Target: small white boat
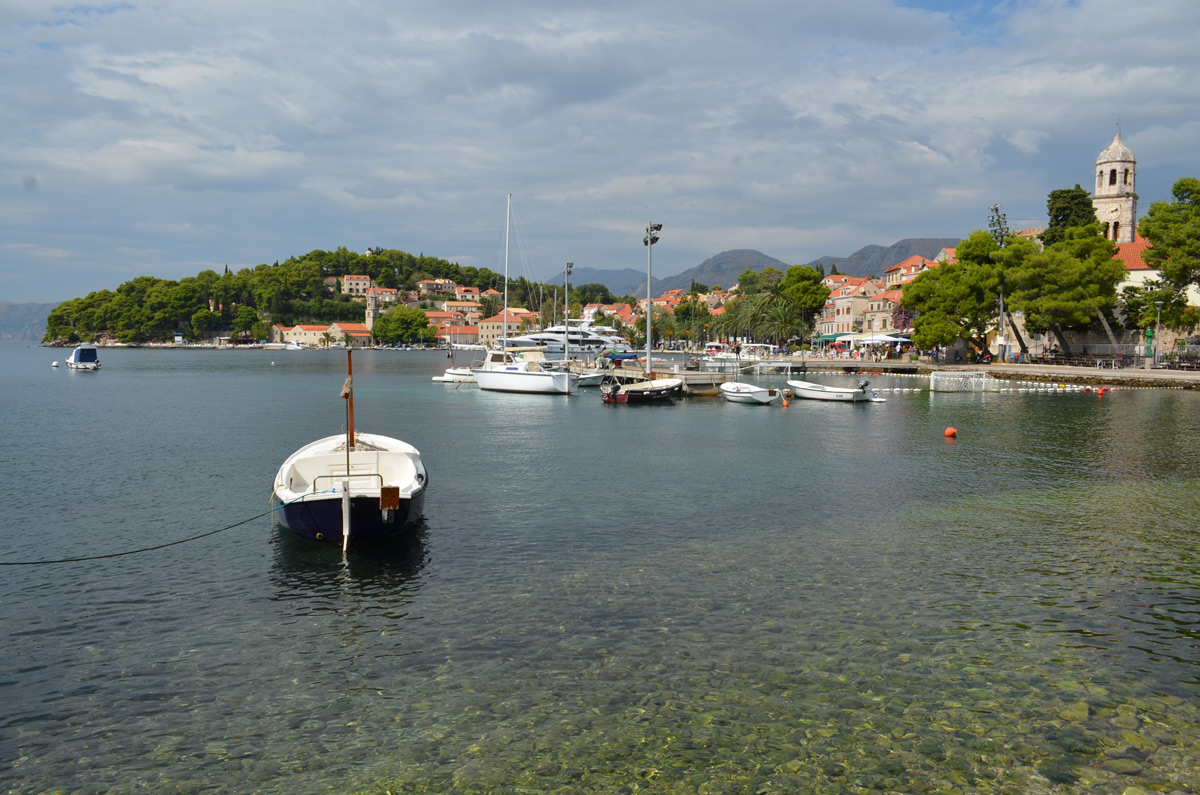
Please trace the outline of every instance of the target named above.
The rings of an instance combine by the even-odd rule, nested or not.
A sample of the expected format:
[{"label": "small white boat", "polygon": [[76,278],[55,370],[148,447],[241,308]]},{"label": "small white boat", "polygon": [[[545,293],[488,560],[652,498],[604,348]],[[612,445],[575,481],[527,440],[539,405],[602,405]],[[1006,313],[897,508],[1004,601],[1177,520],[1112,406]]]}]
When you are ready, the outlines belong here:
[{"label": "small white boat", "polygon": [[[410,444],[391,437],[356,432],[354,428],[352,372],[343,389],[343,397],[348,400],[347,433],[325,437],[302,447],[285,460],[275,476],[272,501],[280,524],[301,537],[342,545],[344,551],[352,538],[356,543],[379,540],[398,534],[420,518],[428,479],[419,451]],[[348,371],[352,353],[348,350]]]},{"label": "small white boat", "polygon": [[97,348],[94,345],[82,344],[75,348],[66,360],[66,368],[76,370],[96,370],[100,369],[101,365],[99,361]]},{"label": "small white boat", "polygon": [[431,381],[442,383],[472,383],[476,380],[470,367],[451,367],[446,369],[441,376],[433,376]]},{"label": "small white boat", "polygon": [[885,398],[879,398],[874,391],[868,388],[869,382],[864,379],[859,384],[857,388],[836,387],[796,380],[788,380],[787,385],[791,387],[795,396],[799,398],[839,402],[886,402]]},{"label": "small white boat", "polygon": [[741,382],[727,382],[720,384],[719,388],[725,399],[731,402],[755,404],[769,404],[781,399],[783,393],[778,389],[768,388]]}]

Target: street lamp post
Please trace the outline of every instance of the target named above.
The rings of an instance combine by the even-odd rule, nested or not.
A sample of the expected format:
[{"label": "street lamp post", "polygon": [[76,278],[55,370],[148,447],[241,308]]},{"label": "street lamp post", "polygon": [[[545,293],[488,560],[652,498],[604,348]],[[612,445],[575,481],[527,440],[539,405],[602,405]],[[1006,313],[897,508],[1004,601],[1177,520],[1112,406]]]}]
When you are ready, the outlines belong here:
[{"label": "street lamp post", "polygon": [[565,266],[564,283],[564,359],[569,363],[570,359],[569,340],[569,277],[573,268],[573,262],[567,262]]},{"label": "street lamp post", "polygon": [[1161,324],[1161,308],[1164,302],[1162,301],[1155,301],[1156,311],[1156,326],[1154,340],[1154,362],[1156,366],[1160,363],[1158,354],[1159,348],[1159,340]]},{"label": "street lamp post", "polygon": [[643,239],[643,243],[647,248],[648,263],[647,268],[647,293],[646,316],[646,345],[645,372],[648,378],[651,374],[652,322],[652,303],[651,282],[652,260],[652,246],[659,241],[658,233],[662,228],[662,224],[651,223],[646,226],[646,233]]}]

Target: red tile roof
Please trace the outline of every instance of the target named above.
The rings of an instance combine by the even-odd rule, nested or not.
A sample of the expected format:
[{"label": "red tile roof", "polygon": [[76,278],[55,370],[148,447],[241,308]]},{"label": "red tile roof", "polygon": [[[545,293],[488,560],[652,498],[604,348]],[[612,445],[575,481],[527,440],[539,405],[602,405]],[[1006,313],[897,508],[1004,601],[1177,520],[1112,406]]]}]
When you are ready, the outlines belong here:
[{"label": "red tile roof", "polygon": [[1153,270],[1143,261],[1142,253],[1151,247],[1150,241],[1137,235],[1135,241],[1117,244],[1114,258],[1120,260],[1128,271],[1137,270]]}]

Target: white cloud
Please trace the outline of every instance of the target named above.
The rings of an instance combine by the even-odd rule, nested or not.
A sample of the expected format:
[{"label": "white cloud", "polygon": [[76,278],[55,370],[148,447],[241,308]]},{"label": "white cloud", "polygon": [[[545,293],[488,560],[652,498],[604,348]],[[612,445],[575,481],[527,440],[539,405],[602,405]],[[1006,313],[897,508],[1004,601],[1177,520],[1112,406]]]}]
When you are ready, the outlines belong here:
[{"label": "white cloud", "polygon": [[[1200,4],[1165,0],[1133,13],[1115,0],[1025,0],[999,5],[921,9],[921,1],[849,0],[835,4],[672,2],[649,9],[629,2],[577,8],[537,1],[515,8],[488,3],[382,2],[300,7],[275,1],[76,7],[27,1],[0,10],[0,99],[7,119],[0,131],[0,166],[20,195],[0,199],[4,235],[64,252],[63,263],[86,262],[81,290],[111,287],[154,266],[165,279],[192,274],[197,263],[268,262],[319,247],[385,245],[491,267],[506,193],[514,193],[530,238],[550,273],[562,258],[593,267],[640,267],[640,229],[651,215],[672,230],[655,253],[656,273],[683,270],[726,248],[751,247],[792,263],[918,234],[963,235],[986,224],[987,206],[1000,201],[1012,217],[1042,216],[1048,191],[1090,181],[1093,158],[1110,141],[1117,119],[1143,166],[1138,188],[1145,202],[1166,198],[1174,178],[1196,174],[1196,29],[1200,28]],[[12,248],[0,268],[21,269],[35,260],[32,251]],[[25,176],[36,178],[37,191],[19,189]],[[127,249],[145,252],[130,271]]]}]

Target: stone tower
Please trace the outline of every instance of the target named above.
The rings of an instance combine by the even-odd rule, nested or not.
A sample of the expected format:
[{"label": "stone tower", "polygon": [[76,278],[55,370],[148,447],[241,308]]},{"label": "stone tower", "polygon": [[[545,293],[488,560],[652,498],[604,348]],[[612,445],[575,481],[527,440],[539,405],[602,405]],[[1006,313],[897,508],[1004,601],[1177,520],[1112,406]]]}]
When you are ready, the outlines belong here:
[{"label": "stone tower", "polygon": [[369,332],[373,327],[374,323],[378,316],[378,309],[376,296],[373,289],[368,291],[366,302],[366,307],[365,320],[364,324]]},{"label": "stone tower", "polygon": [[1096,162],[1097,176],[1092,200],[1098,218],[1104,225],[1104,237],[1117,243],[1133,242],[1137,221],[1136,160],[1131,150],[1124,145],[1118,131],[1112,143],[1100,153]]}]

